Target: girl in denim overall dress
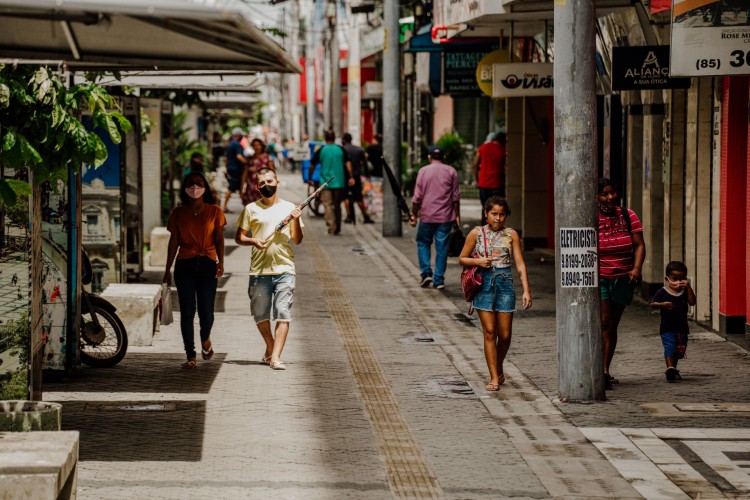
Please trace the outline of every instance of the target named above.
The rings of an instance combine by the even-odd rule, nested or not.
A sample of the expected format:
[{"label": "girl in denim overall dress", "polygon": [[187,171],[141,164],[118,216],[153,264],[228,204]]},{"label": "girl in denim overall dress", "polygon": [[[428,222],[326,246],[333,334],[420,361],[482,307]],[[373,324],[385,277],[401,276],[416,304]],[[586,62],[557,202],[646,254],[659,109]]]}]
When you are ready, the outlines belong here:
[{"label": "girl in denim overall dress", "polygon": [[505,227],[505,221],[510,214],[510,209],[506,199],[494,195],[488,199],[483,208],[488,223],[470,232],[460,256],[459,263],[464,266],[479,266],[482,271],[483,280],[481,288],[472,301],[473,308],[477,310],[483,330],[485,355],[490,374],[490,381],[486,386],[486,390],[497,391],[505,381],[503,366],[511,341],[513,316],[515,309],[515,293],[510,261],[514,260],[523,288],[522,307],[528,310],[532,304],[527,274],[518,233],[512,229]]}]

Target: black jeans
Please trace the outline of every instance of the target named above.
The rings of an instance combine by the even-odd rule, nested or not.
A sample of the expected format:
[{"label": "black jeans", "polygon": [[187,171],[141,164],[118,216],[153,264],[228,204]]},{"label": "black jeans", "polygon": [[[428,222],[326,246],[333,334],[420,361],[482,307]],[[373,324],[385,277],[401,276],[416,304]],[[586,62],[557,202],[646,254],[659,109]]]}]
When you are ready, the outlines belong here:
[{"label": "black jeans", "polygon": [[484,206],[486,202],[491,196],[496,195],[500,196],[505,197],[505,187],[495,189],[485,188],[479,188],[480,194],[480,200],[482,208],[482,218],[481,225],[486,225],[487,221],[484,211]]},{"label": "black jeans", "polygon": [[200,335],[201,341],[206,341],[210,336],[214,320],[214,303],[218,281],[216,277],[217,266],[216,262],[205,256],[199,256],[187,259],[177,259],[175,266],[174,282],[178,292],[180,311],[180,323],[186,355],[188,359],[197,357],[194,342],[194,318],[196,310],[196,298],[200,327]]}]

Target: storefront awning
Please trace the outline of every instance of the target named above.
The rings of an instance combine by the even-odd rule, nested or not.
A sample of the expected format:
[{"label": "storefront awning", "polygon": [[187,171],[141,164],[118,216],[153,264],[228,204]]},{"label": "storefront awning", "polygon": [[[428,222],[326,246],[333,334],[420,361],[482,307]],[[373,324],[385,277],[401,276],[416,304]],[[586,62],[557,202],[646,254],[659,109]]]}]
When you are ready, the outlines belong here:
[{"label": "storefront awning", "polygon": [[302,69],[284,50],[253,23],[255,13],[242,0],[95,0],[0,0],[0,57],[36,60],[63,61],[73,70],[91,70],[111,68],[155,70],[183,69],[200,70],[234,70],[299,73]]},{"label": "storefront awning", "polygon": [[145,89],[171,89],[208,91],[241,92],[257,93],[264,80],[261,76],[253,72],[223,72],[219,74],[213,71],[168,71],[122,72],[117,79],[113,76],[103,78],[97,82],[102,86],[109,87],[124,86]]}]

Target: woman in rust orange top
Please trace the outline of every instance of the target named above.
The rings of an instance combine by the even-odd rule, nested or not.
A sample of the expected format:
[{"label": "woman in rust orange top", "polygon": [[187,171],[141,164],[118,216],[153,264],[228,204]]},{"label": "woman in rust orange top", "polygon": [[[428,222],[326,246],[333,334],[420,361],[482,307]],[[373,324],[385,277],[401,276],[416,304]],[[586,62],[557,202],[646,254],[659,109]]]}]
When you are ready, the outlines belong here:
[{"label": "woman in rust orange top", "polygon": [[203,360],[210,360],[214,353],[211,343],[210,336],[214,320],[214,303],[218,280],[223,275],[224,247],[223,228],[226,224],[226,219],[220,207],[216,204],[206,179],[201,173],[192,173],[186,177],[180,191],[181,205],[172,210],[169,218],[168,229],[171,234],[169,242],[166,267],[163,282],[169,285],[172,281],[171,268],[176,256],[174,281],[177,288],[180,308],[180,323],[187,359],[181,366],[185,368],[194,368],[196,364],[196,355],[193,323],[197,305],[200,327]]}]

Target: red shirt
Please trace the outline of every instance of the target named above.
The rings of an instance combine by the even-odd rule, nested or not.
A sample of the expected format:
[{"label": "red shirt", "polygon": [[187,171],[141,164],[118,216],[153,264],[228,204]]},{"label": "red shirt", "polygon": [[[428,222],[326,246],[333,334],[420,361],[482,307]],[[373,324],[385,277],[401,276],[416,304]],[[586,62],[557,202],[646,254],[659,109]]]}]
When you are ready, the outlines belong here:
[{"label": "red shirt", "polygon": [[[614,279],[626,276],[632,270],[634,265],[632,236],[628,231],[621,207],[616,207],[616,215],[608,217],[599,213],[598,218],[599,231],[598,240],[600,278]],[[638,217],[631,209],[626,210],[630,218],[632,233],[643,233],[641,222]]]},{"label": "red shirt", "polygon": [[478,187],[486,189],[502,189],[505,184],[505,173],[506,151],[505,146],[494,140],[480,146],[478,150],[481,162],[479,172]]},{"label": "red shirt", "polygon": [[180,205],[171,211],[167,228],[170,233],[177,235],[179,247],[177,259],[186,259],[201,255],[217,261],[217,254],[214,235],[216,228],[225,226],[227,222],[224,214],[219,206],[211,204],[204,204],[203,210],[196,215],[189,207]]}]

